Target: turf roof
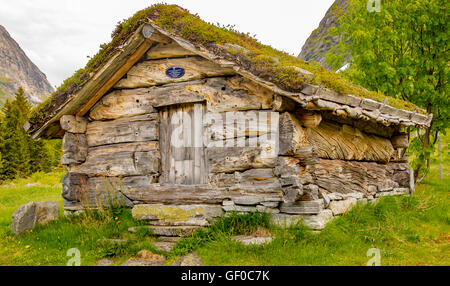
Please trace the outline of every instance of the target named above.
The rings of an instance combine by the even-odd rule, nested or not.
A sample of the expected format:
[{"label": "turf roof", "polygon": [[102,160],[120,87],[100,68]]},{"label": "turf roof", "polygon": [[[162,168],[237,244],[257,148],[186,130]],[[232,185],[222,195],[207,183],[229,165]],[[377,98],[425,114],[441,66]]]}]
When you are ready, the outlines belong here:
[{"label": "turf roof", "polygon": [[[223,26],[205,22],[197,15],[192,14],[187,10],[176,5],[156,4],[148,8],[139,11],[132,17],[119,23],[112,34],[112,42],[102,45],[100,50],[87,64],[85,68],[79,70],[71,77],[65,80],[61,86],[45,101],[39,105],[33,110],[30,120],[31,125],[40,125],[49,119],[52,109],[62,104],[69,94],[73,94],[83,86],[103,65],[117,50],[139,27],[149,19],[162,28],[175,35],[183,38],[198,46],[203,46],[210,50],[216,50],[219,54],[221,49],[217,49],[217,44],[223,44],[227,43],[241,46],[251,52],[234,51],[232,60],[236,62],[255,75],[265,80],[272,82],[286,91],[297,92],[301,91],[304,83],[308,83],[322,86],[343,94],[351,94],[359,97],[368,98],[381,102],[385,100],[386,96],[380,93],[367,90],[346,80],[336,73],[319,66],[310,64],[293,56],[262,44],[249,35],[234,30],[233,26]],[[387,103],[396,108],[424,113],[424,111],[413,104],[399,99],[389,97]],[[295,67],[301,68],[314,74],[314,77],[303,77]],[[273,58],[278,58],[278,64],[274,65]]]}]

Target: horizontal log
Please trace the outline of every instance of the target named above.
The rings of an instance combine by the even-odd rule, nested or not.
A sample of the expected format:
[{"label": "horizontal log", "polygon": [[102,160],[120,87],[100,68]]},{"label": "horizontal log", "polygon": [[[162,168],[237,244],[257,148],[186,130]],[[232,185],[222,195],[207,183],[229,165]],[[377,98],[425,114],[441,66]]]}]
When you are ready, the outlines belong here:
[{"label": "horizontal log", "polygon": [[340,160],[328,160],[322,159],[319,164],[307,166],[302,175],[310,178],[308,183],[314,184],[330,192],[345,193],[361,192],[368,194],[369,186],[376,186],[378,190],[383,190],[396,188],[400,186],[396,180],[394,171],[397,167],[397,163],[393,164],[380,164],[373,162],[344,161]]},{"label": "horizontal log", "polygon": [[205,114],[204,126],[208,139],[214,141],[228,139],[243,137],[254,137],[263,135],[272,136],[277,137],[279,125],[279,115],[277,112],[257,111],[242,111],[238,112],[214,113]]},{"label": "horizontal log", "polygon": [[227,146],[237,146],[233,144],[234,140],[223,140],[222,144],[224,147],[207,147],[207,155],[210,172],[215,173],[240,171],[255,168],[273,168],[276,164],[277,159],[276,140],[267,140],[266,142],[262,142],[253,147],[250,146],[251,138],[244,140],[244,144],[248,147],[225,147]]},{"label": "horizontal log", "polygon": [[[125,78],[119,81],[115,86],[116,89],[127,88],[136,88],[153,86],[176,82],[181,82],[200,79],[207,77],[230,75],[235,74],[235,71],[231,68],[224,68],[212,62],[200,57],[188,57],[186,58],[177,58],[146,61],[137,64],[129,70]],[[166,75],[166,71],[168,68],[175,66],[185,68],[185,74],[180,78],[171,78]]]},{"label": "horizontal log", "polygon": [[96,104],[90,111],[89,118],[96,121],[116,119],[124,117],[130,117],[158,111],[153,107],[153,97],[144,96],[146,93],[140,89],[132,89],[130,90],[115,90],[107,94],[99,101]]},{"label": "horizontal log", "polygon": [[132,200],[147,203],[185,204],[188,203],[204,203],[208,204],[221,203],[225,200],[244,200],[249,196],[255,199],[259,202],[268,201],[281,201],[280,191],[254,192],[254,189],[237,188],[230,190],[227,188],[218,188],[207,185],[180,185],[170,184],[164,185],[151,183],[151,178],[144,176],[138,176],[136,177],[126,177],[122,179],[121,190],[124,195]]},{"label": "horizontal log", "polygon": [[86,161],[80,165],[69,166],[69,172],[82,173],[91,176],[132,176],[148,174],[158,174],[160,167],[160,155],[158,142],[145,142],[141,143],[116,144],[105,146],[89,148]]},{"label": "horizontal log", "polygon": [[248,185],[264,185],[273,184],[278,182],[278,178],[276,178],[273,172],[273,168],[264,168],[260,169],[252,169],[242,172],[227,173],[211,174],[210,179],[211,184],[218,188],[235,186],[239,184]]},{"label": "horizontal log", "polygon": [[157,45],[151,48],[146,54],[146,59],[149,60],[162,59],[171,58],[175,58],[195,55],[194,53],[183,48],[175,42],[164,44],[166,43],[160,43]]},{"label": "horizontal log", "polygon": [[123,118],[110,121],[94,121],[88,124],[86,133],[88,145],[91,146],[96,146],[121,143],[136,142],[154,141],[159,139],[159,116],[156,112],[151,114],[143,115],[133,117]]}]

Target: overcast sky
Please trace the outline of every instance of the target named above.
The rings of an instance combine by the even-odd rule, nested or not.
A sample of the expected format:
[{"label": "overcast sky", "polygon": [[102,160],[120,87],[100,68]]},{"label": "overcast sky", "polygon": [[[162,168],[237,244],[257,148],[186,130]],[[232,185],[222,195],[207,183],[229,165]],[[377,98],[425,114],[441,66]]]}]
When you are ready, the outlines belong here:
[{"label": "overcast sky", "polygon": [[[111,33],[119,21],[129,17],[139,10],[163,1],[140,0],[0,0],[0,25],[4,26],[19,44],[28,56],[46,75],[53,86],[59,86],[62,81],[73,74],[78,69],[84,66],[88,60],[87,56],[93,56],[99,49],[100,44],[109,42]],[[181,0],[175,1],[165,0],[166,3],[175,3],[195,13],[208,22],[226,24],[234,24],[237,30],[255,35],[263,43],[297,56],[306,40],[319,23],[334,0]]]}]

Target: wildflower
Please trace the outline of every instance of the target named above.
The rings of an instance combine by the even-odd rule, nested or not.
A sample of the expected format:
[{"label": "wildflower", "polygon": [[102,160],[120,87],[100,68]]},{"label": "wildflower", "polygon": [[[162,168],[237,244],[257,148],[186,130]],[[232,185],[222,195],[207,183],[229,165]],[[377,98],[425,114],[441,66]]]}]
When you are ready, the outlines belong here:
[{"label": "wildflower", "polygon": [[28,249],[31,247],[30,245],[26,245],[25,248]]}]

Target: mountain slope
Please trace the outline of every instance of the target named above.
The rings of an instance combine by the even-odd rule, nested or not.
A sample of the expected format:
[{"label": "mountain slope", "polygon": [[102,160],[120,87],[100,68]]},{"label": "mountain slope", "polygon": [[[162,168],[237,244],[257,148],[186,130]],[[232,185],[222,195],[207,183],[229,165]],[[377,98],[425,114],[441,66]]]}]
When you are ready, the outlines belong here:
[{"label": "mountain slope", "polygon": [[17,43],[9,34],[4,27],[0,25],[0,105],[2,105],[8,96],[10,98],[19,87],[24,88],[31,104],[35,105],[47,98],[54,90],[48,81],[45,74],[29,59]]},{"label": "mountain slope", "polygon": [[307,40],[302,48],[301,52],[298,57],[299,58],[309,62],[310,61],[314,61],[319,63],[326,68],[331,69],[326,62],[326,54],[331,48],[337,44],[339,40],[338,37],[330,35],[330,28],[338,26],[337,20],[339,19],[339,16],[347,10],[349,4],[349,0],[336,0],[333,4],[329,9],[324,17],[320,23],[318,28],[313,31],[311,35]]}]

